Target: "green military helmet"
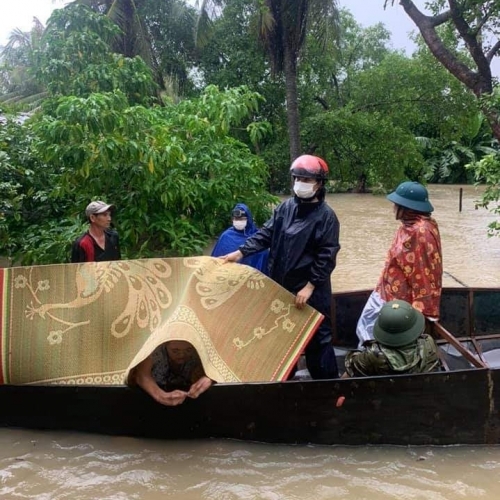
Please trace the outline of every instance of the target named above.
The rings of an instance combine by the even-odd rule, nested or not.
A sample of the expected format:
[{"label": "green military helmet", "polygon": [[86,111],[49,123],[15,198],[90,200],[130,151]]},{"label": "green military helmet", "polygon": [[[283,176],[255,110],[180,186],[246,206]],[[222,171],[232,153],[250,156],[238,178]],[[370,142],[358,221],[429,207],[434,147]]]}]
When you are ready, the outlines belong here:
[{"label": "green military helmet", "polygon": [[428,191],[423,185],[418,182],[407,181],[400,184],[395,191],[387,195],[387,199],[400,206],[420,212],[427,213],[432,212],[434,209],[428,198]]},{"label": "green military helmet", "polygon": [[383,345],[391,347],[401,347],[409,344],[414,341],[423,333],[425,326],[425,318],[423,314],[411,306],[408,302],[401,300],[393,300],[384,304],[375,323],[373,332],[375,339]]}]

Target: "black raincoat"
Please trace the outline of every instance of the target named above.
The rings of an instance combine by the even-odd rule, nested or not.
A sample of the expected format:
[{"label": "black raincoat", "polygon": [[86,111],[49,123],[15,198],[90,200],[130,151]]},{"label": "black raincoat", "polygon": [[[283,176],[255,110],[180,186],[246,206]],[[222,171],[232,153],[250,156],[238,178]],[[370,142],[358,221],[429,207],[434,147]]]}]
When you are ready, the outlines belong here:
[{"label": "black raincoat", "polygon": [[275,281],[291,292],[296,294],[309,282],[316,287],[307,303],[325,316],[325,318],[307,348],[318,349],[323,345],[331,343],[331,296],[332,292],[330,276],[336,265],[336,255],[340,249],[339,240],[340,225],[334,211],[323,201],[312,203],[301,202],[296,196],[280,204],[275,210],[271,219],[239,248],[244,256],[269,248],[269,276]]}]

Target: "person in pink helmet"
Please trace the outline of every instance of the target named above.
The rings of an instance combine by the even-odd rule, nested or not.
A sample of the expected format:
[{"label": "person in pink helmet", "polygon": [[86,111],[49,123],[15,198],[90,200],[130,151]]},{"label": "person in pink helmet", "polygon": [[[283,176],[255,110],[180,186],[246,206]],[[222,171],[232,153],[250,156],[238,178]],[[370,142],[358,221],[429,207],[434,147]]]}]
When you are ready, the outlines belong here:
[{"label": "person in pink helmet", "polygon": [[325,201],[325,186],[329,167],[323,159],[312,155],[301,155],[292,164],[290,170],[293,181],[294,196],[281,203],[274,211],[271,218],[237,250],[224,256],[225,262],[238,262],[243,258],[269,248],[268,272],[271,278],[295,295],[295,306],[300,309],[309,304],[324,315],[324,320],[307,346],[305,351],[307,367],[313,379],[337,378],[338,372],[332,341],[331,308],[331,274],[335,267],[337,254],[340,249],[339,240],[340,224],[334,211]]}]

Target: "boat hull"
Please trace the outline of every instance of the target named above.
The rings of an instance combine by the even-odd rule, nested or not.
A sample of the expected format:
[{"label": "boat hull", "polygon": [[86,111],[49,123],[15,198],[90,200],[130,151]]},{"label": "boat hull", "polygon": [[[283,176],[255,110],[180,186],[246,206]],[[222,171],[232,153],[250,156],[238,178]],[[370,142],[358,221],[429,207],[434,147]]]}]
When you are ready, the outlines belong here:
[{"label": "boat hull", "polygon": [[[500,444],[500,369],[474,368],[466,363],[466,369],[425,374],[313,381],[294,381],[281,383],[217,384],[196,400],[189,400],[177,407],[165,407],[158,404],[139,389],[126,387],[64,386],[0,386],[0,426],[73,431],[164,439],[229,438],[273,443],[339,445],[387,444],[409,445]],[[444,326],[463,342],[490,347],[500,334],[500,290],[449,289],[443,294],[442,319]],[[354,326],[369,292],[357,292],[350,294],[336,294],[333,301],[334,337],[336,346],[353,347]]]},{"label": "boat hull", "polygon": [[[498,370],[475,369],[456,372],[366,379],[349,379],[330,381],[303,381],[261,384],[221,384],[214,387],[197,400],[190,400],[176,408],[160,406],[139,390],[125,387],[0,386],[0,426],[22,428],[64,430],[165,439],[224,438],[294,444],[304,443],[348,445],[381,444],[408,445],[499,444],[500,421],[497,404],[500,399],[500,374]],[[345,397],[344,405],[337,407],[339,397]]]}]

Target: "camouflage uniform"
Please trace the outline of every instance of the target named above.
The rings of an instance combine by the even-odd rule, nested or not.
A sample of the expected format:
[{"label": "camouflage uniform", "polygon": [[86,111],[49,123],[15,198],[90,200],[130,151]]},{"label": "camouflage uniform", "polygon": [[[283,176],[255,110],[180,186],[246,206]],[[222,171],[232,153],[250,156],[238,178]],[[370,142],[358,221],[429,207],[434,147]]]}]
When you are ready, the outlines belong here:
[{"label": "camouflage uniform", "polygon": [[363,351],[353,351],[347,354],[345,361],[345,367],[349,377],[388,375],[429,372],[438,370],[440,366],[437,347],[432,337],[426,334],[422,334],[413,342],[407,345],[400,347],[392,347],[384,346],[376,341],[371,341],[365,342]]}]

